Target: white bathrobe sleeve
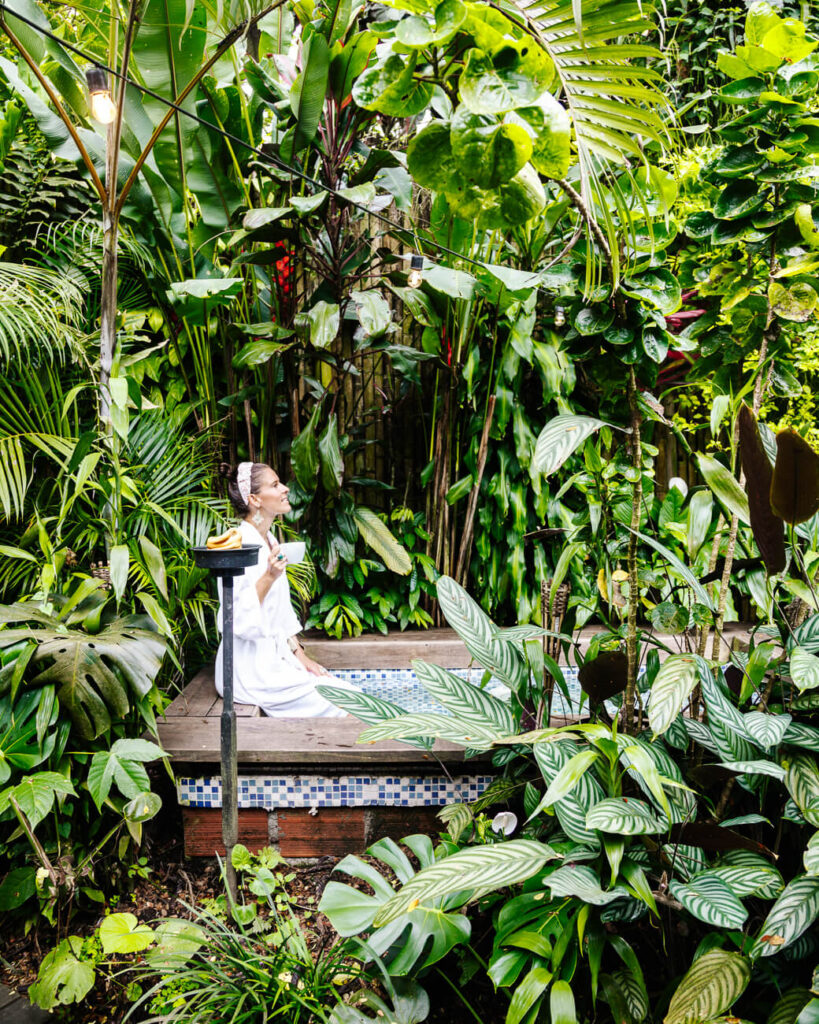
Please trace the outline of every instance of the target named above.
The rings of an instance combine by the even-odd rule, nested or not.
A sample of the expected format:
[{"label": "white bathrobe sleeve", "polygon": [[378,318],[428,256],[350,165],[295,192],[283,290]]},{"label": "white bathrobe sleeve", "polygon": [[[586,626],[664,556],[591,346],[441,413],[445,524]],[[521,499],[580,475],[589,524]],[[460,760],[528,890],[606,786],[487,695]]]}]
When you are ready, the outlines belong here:
[{"label": "white bathrobe sleeve", "polygon": [[290,637],[302,631],[302,625],[293,610],[289,584],[285,573],[272,586],[269,594],[271,619],[277,632],[283,633],[286,637]]},{"label": "white bathrobe sleeve", "polygon": [[[257,565],[248,567],[243,574],[234,578],[234,598],[233,602],[234,636],[248,640],[260,640],[270,635],[270,630],[255,586],[264,569]],[[218,580],[219,607],[218,618],[218,627],[220,634],[223,633],[223,590],[222,581]]]}]

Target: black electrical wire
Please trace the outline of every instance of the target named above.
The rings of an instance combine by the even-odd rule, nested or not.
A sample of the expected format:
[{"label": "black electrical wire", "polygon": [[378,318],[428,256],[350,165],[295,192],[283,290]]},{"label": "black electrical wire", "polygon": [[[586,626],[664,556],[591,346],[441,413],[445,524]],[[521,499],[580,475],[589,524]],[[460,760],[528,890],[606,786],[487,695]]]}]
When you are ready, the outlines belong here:
[{"label": "black electrical wire", "polygon": [[[279,170],[288,172],[319,191],[323,191],[359,209],[397,231],[411,235],[420,241],[415,231],[376,212],[370,211],[367,206],[345,196],[337,190],[323,183],[239,137],[219,127],[108,66],[87,53],[9,7],[0,0],[0,15],[10,15],[46,37],[54,41],[79,57],[172,109],[236,144],[240,145]],[[445,253],[473,266],[485,269],[485,264],[436,242],[431,242],[439,252]]]}]

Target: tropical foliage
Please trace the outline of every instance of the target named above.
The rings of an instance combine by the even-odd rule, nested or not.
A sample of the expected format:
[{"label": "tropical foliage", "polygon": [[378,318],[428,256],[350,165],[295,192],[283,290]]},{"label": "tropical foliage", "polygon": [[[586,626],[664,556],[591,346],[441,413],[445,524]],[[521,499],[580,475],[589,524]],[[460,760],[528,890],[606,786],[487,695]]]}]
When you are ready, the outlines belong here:
[{"label": "tropical foliage", "polygon": [[[817,766],[819,458],[814,451],[817,295],[817,41],[804,4],[719,5],[442,0],[137,3],[71,9],[7,0],[0,18],[0,621],[0,850],[11,865],[0,886],[0,907],[32,925],[43,913],[58,929],[34,994],[47,1007],[82,998],[115,957],[145,952],[143,1005],[168,1019],[266,1013],[351,1024],[381,1018],[420,1022],[429,1012],[425,978],[483,979],[503,995],[507,1024],[590,1019],[677,1024],[730,1019],[809,1024],[815,1015]],[[68,932],[77,908],[102,900],[159,806],[144,765],[163,756],[148,735],[171,690],[213,653],[215,598],[189,549],[220,528],[228,510],[214,470],[222,459],[270,461],[291,484],[293,515],[283,528],[308,539],[310,564],[294,581],[306,623],[334,636],[449,623],[493,685],[477,687],[432,664],[414,668],[440,712],[404,715],[377,699],[324,690],[368,725],[361,739],[448,740],[494,760],[501,778],[476,804],[446,807],[444,839],[383,840],[340,863],[321,905],[344,941],[317,958],[294,922],[274,854],[241,860],[246,902],[177,928],[109,914],[92,940]],[[92,120],[84,74],[92,62],[109,68],[117,115],[110,131]],[[349,967],[384,987],[354,1004],[337,977]],[[754,626],[746,646],[727,651],[722,627],[740,617]],[[552,725],[552,710],[574,701],[575,722]],[[600,631],[582,647],[574,631],[593,622]]]}]

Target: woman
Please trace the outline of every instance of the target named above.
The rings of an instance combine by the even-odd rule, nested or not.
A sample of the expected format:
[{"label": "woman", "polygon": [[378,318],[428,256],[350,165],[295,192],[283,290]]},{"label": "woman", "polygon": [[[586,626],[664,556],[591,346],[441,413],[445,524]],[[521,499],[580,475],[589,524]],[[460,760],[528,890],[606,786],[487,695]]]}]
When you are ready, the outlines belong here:
[{"label": "woman", "polygon": [[[273,520],[289,511],[289,489],[268,465],[243,461],[235,470],[223,462],[219,472],[227,478],[228,497],[241,521],[239,525],[243,546],[260,545],[257,563],[234,580],[234,697],[237,702],[259,705],[267,715],[275,717],[345,717],[345,713],[316,693],[317,681],[354,690],[345,682],[329,675],[327,670],[308,657],[296,636],[303,629],[292,608],[286,571],[287,559],[271,531]],[[223,695],[221,643],[216,662],[216,689]],[[222,621],[220,609],[219,624],[221,631]]]}]

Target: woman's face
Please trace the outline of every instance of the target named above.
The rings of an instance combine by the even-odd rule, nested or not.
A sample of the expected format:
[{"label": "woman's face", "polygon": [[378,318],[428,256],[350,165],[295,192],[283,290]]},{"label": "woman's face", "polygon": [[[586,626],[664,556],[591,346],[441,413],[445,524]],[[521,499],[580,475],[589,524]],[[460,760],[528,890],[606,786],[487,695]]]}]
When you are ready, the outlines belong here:
[{"label": "woman's face", "polygon": [[254,494],[263,513],[273,517],[283,515],[291,510],[288,496],[289,488],[281,481],[276,473],[268,466],[264,471],[263,483]]}]

